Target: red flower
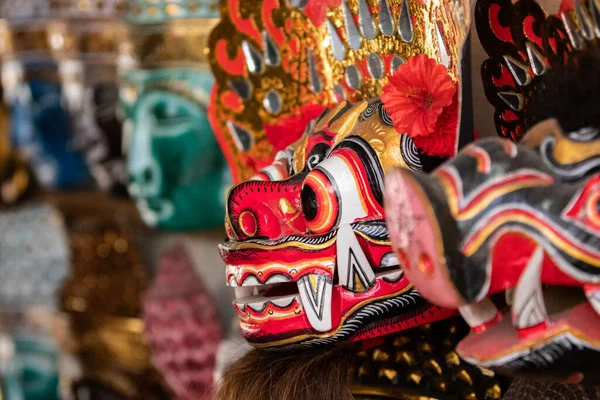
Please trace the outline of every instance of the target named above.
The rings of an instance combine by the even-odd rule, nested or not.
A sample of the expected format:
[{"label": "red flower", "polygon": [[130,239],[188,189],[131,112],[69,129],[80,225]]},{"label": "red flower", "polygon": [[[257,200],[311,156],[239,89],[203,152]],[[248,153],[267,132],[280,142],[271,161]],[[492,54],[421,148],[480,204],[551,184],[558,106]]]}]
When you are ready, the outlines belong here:
[{"label": "red flower", "polygon": [[456,151],[456,142],[458,123],[458,92],[453,97],[452,104],[444,109],[438,120],[434,130],[435,134],[418,136],[414,138],[415,146],[424,153],[434,156],[451,157],[455,155]]},{"label": "red flower", "polygon": [[[444,110],[452,105],[457,93],[457,88],[449,74],[447,68],[425,55],[410,57],[407,63],[400,66],[393,76],[389,76],[389,82],[383,89],[382,101],[398,132],[407,134],[415,140],[415,144],[419,147],[418,142],[425,144],[421,149],[429,154],[438,155],[447,154],[450,150],[446,144],[448,132],[438,132],[438,129],[447,130],[452,123],[456,127],[457,113]],[[444,135],[443,143],[435,144],[431,143],[442,134]],[[454,150],[454,143],[452,143],[452,155]],[[444,116],[444,121],[440,121],[442,116]]]}]

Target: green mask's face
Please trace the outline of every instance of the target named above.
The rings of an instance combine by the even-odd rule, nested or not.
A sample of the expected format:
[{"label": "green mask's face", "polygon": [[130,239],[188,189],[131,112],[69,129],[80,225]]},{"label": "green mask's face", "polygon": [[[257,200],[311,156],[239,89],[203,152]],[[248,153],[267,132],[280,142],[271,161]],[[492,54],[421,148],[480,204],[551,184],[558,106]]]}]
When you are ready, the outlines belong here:
[{"label": "green mask's face", "polygon": [[138,207],[145,222],[149,225],[168,230],[197,230],[222,226],[224,216],[224,195],[230,179],[224,159],[215,140],[208,121],[206,112],[213,80],[210,73],[192,69],[173,69],[156,70],[131,70],[125,75],[126,84],[122,93],[125,115],[126,138],[128,149],[128,168],[131,181],[129,187],[130,194],[137,200]]}]

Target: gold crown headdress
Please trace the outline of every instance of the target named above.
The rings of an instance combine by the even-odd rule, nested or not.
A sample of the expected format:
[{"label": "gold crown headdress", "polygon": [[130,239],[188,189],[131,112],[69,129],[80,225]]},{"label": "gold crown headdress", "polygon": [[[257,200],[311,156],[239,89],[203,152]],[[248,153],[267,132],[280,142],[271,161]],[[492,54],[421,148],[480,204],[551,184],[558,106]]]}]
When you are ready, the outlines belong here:
[{"label": "gold crown headdress", "polygon": [[289,129],[275,130],[276,137],[269,137],[269,127],[283,125],[290,127],[306,125],[302,118],[314,112],[312,105],[330,106],[344,100],[359,100],[380,95],[389,75],[411,56],[425,54],[448,67],[451,77],[458,82],[461,70],[462,45],[466,39],[470,22],[470,2],[466,0],[380,0],[375,2],[364,0],[345,0],[315,4],[301,2],[302,8],[262,1],[239,0],[231,2],[222,0],[221,5],[222,19],[209,39],[210,61],[216,80],[210,117],[213,128],[232,169],[235,181],[247,180],[256,170],[269,164],[277,151],[292,143],[303,130],[288,135]]},{"label": "gold crown headdress", "polygon": [[140,65],[146,68],[158,68],[168,66],[182,66],[191,65],[195,67],[206,65],[207,59],[205,50],[209,33],[218,22],[218,9],[214,0],[129,0],[127,4],[126,19],[130,27],[133,56]]}]

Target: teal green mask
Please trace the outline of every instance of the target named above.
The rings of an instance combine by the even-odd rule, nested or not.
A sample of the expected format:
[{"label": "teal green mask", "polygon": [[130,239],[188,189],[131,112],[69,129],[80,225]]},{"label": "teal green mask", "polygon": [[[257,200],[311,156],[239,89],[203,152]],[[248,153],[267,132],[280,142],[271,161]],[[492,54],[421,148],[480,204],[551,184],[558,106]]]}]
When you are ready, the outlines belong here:
[{"label": "teal green mask", "polygon": [[58,352],[56,347],[46,339],[30,334],[17,334],[13,338],[15,354],[8,368],[2,375],[2,398],[6,400],[58,400],[58,385],[59,381],[58,366]]},{"label": "teal green mask", "polygon": [[125,73],[125,85],[122,90],[122,99],[124,107],[126,138],[128,149],[128,168],[130,176],[129,192],[136,200],[142,217],[147,224],[162,229],[176,231],[198,230],[223,226],[225,193],[230,183],[229,173],[208,121],[206,109],[214,80],[211,73],[191,68],[166,68],[147,70],[131,69]]}]

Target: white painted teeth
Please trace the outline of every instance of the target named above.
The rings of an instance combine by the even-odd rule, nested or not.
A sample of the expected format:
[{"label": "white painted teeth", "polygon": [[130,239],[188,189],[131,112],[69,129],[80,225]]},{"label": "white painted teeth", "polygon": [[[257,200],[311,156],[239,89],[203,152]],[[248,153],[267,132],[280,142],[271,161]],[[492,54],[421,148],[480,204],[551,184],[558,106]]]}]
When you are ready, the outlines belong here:
[{"label": "white painted teeth", "polygon": [[284,275],[278,274],[279,275],[274,275],[268,278],[264,285],[267,285],[272,284],[287,283],[292,281],[292,279]]},{"label": "white painted teeth", "polygon": [[247,307],[248,307],[254,311],[259,313],[265,310],[265,309],[267,305],[267,300],[265,299],[262,301],[259,300],[248,303],[247,302]]},{"label": "white painted teeth", "polygon": [[376,283],[376,277],[360,245],[352,228],[349,224],[343,224],[339,227],[337,239],[337,268],[340,284],[346,289],[358,293],[366,292]]},{"label": "white painted teeth", "polygon": [[296,295],[291,295],[287,296],[283,296],[274,298],[271,298],[269,301],[276,306],[282,308],[287,308],[291,306],[294,301],[298,296]]},{"label": "white painted teeth", "polygon": [[228,284],[229,286],[235,288],[239,286],[237,281],[235,277],[231,277]]},{"label": "white painted teeth", "polygon": [[399,268],[388,271],[381,272],[376,274],[378,278],[382,278],[388,281],[395,282],[396,282],[403,276],[403,272],[404,271]]},{"label": "white painted teeth", "polygon": [[542,246],[538,246],[532,256],[520,277],[516,287],[514,291],[512,309],[512,316],[513,324],[520,329],[531,327],[548,321],[548,317],[543,296],[541,281],[541,274],[543,261],[544,251]]},{"label": "white painted teeth", "polygon": [[299,300],[297,294],[288,295],[275,297],[266,297],[255,295],[253,297],[251,292],[251,296],[241,297],[237,297],[234,302],[241,310],[245,310],[247,307],[256,312],[259,313],[264,311],[269,303],[283,309],[287,308],[291,306],[295,300]]},{"label": "white painted teeth", "polygon": [[299,279],[297,283],[300,295],[301,302],[311,325],[317,332],[326,332],[332,330],[332,317],[331,308],[333,284],[333,279],[329,276],[317,274],[310,274]]},{"label": "white painted teeth", "polygon": [[393,282],[397,282],[403,275],[403,271],[400,267],[398,257],[392,252],[391,252],[384,255],[381,260],[379,267],[382,268],[386,268],[397,267],[390,270],[378,271],[375,274],[377,278],[383,278],[389,281]]},{"label": "white painted teeth", "polygon": [[261,286],[262,284],[256,277],[252,276],[248,276],[242,283],[242,286]]},{"label": "white painted teeth", "polygon": [[399,261],[397,257],[394,253],[391,252],[386,254],[382,257],[380,264],[380,268],[387,268],[395,266],[399,266]]}]

